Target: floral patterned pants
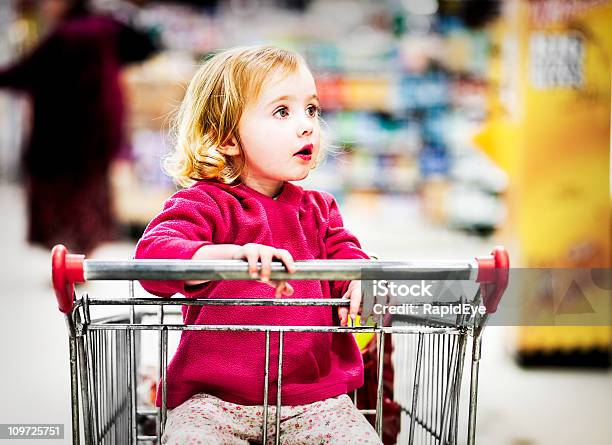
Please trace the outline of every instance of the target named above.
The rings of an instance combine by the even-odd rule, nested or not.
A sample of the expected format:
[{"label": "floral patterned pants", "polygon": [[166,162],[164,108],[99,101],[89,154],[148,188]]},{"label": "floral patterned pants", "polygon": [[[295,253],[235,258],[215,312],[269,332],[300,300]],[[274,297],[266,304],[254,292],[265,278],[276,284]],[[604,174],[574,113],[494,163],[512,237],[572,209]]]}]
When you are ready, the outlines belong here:
[{"label": "floral patterned pants", "polygon": [[[188,445],[192,444],[215,445],[247,445],[251,443],[262,443],[263,413],[263,406],[249,406],[234,404],[204,393],[200,393],[193,396],[184,403],[168,412],[164,434],[161,443],[168,445]],[[305,405],[289,406],[281,406],[280,441],[283,445],[330,444],[382,444],[375,430],[366,419],[357,409],[348,395],[344,394],[339,396]],[[275,420],[276,406],[268,406],[268,444],[274,444],[276,419]]]}]

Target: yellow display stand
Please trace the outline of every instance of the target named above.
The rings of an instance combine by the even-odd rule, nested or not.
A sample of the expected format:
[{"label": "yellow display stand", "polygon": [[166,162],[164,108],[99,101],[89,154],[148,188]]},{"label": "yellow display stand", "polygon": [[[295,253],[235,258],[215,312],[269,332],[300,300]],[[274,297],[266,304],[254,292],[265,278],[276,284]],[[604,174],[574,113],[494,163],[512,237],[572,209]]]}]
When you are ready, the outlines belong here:
[{"label": "yellow display stand", "polygon": [[[499,50],[491,64],[490,77],[492,88],[489,100],[490,117],[485,128],[476,138],[476,143],[506,170],[511,180],[508,198],[510,221],[505,230],[514,240],[513,256],[516,266],[534,268],[610,268],[611,245],[610,192],[610,105],[612,38],[612,2],[532,2],[521,0],[508,3],[506,13],[493,28],[494,40]],[[519,329],[518,344],[520,352],[571,352],[594,349],[608,355],[612,336],[609,326],[528,326]],[[525,289],[523,294],[532,302],[535,289]],[[611,305],[609,301],[591,301],[591,305]]]}]

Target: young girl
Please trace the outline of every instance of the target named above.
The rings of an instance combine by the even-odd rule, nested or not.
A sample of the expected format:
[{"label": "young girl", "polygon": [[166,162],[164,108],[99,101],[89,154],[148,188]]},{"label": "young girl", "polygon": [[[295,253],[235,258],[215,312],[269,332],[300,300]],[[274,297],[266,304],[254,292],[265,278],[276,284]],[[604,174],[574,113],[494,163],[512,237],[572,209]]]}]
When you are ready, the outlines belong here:
[{"label": "young girl", "polygon": [[[166,169],[183,188],[166,201],[163,210],[148,226],[136,249],[136,258],[163,259],[246,259],[253,281],[143,281],[144,289],[163,298],[179,293],[188,297],[223,298],[269,298],[280,296],[302,298],[347,298],[352,304],[337,311],[341,325],[358,314],[361,297],[360,282],[333,282],[308,280],[270,281],[270,262],[278,258],[290,273],[295,272],[294,260],[331,259],[368,259],[356,238],[345,229],[335,199],[328,193],[306,190],[289,182],[304,179],[322,157],[319,106],[314,79],[303,59],[293,52],[269,46],[235,48],[218,54],[203,64],[190,83],[179,113],[176,150],[166,161]],[[265,352],[265,333],[255,332],[183,331],[178,349],[167,369],[167,421],[162,444],[245,444],[262,441]],[[347,393],[363,385],[363,361],[352,334],[288,332],[283,339],[281,434],[282,444],[381,444],[376,432],[354,406]],[[333,326],[333,311],[328,307],[183,306],[185,324],[270,325],[298,325]],[[268,437],[274,438],[276,389],[278,365],[278,333],[270,334]]]}]

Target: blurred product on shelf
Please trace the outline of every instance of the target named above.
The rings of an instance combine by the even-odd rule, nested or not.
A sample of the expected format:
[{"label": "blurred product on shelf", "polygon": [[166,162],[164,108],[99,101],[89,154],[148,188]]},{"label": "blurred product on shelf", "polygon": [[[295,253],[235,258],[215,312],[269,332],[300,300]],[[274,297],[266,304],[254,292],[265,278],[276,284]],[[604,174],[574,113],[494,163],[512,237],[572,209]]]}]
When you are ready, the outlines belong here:
[{"label": "blurred product on shelf", "polygon": [[126,86],[130,116],[130,126],[136,130],[142,128],[158,130],[166,130],[173,113],[181,101],[187,84],[197,68],[196,63],[189,55],[179,52],[164,51],[146,62],[128,69],[124,73],[123,80]]},{"label": "blurred product on shelf", "polygon": [[448,216],[448,225],[455,228],[466,229],[484,235],[490,234],[505,222],[507,213],[504,201],[500,198],[506,190],[508,181],[506,174],[485,155],[480,151],[466,149],[462,154],[455,157],[453,161],[450,176],[453,180],[453,184],[449,189],[445,206]]}]

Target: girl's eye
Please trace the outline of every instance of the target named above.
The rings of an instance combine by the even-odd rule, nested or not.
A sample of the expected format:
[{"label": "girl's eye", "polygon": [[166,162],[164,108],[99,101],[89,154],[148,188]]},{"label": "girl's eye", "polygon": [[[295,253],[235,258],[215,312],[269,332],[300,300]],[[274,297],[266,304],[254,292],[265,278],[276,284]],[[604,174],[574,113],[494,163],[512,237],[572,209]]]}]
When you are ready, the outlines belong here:
[{"label": "girl's eye", "polygon": [[315,117],[319,115],[320,113],[320,109],[318,106],[314,105],[310,105],[307,109],[307,112],[310,117]]},{"label": "girl's eye", "polygon": [[280,107],[272,114],[275,116],[277,116],[283,118],[288,117],[289,113],[288,108],[286,107]]}]

